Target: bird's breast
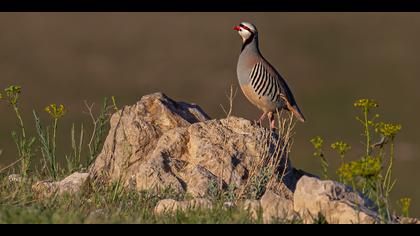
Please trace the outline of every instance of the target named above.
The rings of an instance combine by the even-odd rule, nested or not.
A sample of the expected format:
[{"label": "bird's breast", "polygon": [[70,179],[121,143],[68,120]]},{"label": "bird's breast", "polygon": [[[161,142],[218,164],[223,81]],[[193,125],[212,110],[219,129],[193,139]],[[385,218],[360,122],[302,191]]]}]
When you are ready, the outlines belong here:
[{"label": "bird's breast", "polygon": [[244,51],[239,57],[237,67],[237,76],[240,84],[247,84],[251,81],[249,76],[252,69],[254,65],[261,61],[261,58],[257,55],[247,52]]}]

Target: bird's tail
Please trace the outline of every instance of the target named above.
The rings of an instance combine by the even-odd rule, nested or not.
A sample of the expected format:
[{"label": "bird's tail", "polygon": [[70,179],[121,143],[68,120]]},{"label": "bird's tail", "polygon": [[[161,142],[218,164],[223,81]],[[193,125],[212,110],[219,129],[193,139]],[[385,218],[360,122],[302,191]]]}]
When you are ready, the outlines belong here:
[{"label": "bird's tail", "polygon": [[290,110],[299,121],[303,122],[307,121],[306,120],[303,114],[300,110],[298,106],[296,105],[289,107]]}]

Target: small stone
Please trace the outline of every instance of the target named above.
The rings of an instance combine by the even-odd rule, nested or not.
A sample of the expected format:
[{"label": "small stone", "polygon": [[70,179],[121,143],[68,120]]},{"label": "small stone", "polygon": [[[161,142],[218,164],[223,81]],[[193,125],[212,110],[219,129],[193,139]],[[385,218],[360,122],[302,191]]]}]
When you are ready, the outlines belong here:
[{"label": "small stone", "polygon": [[8,181],[11,183],[21,183],[23,181],[23,177],[21,175],[17,174],[12,174],[8,176]]},{"label": "small stone", "polygon": [[61,181],[58,182],[58,187],[60,195],[61,194],[65,193],[74,194],[80,191],[84,185],[85,185],[88,180],[89,176],[89,173],[85,173],[75,172]]},{"label": "small stone", "polygon": [[230,209],[235,207],[235,203],[233,202],[227,201],[229,202],[224,202],[223,207],[225,209]]},{"label": "small stone", "polygon": [[78,193],[87,182],[89,177],[89,173],[83,173],[75,172],[69,176],[64,179],[60,181],[52,182],[54,181],[39,181],[32,185],[32,190],[41,197],[49,197],[56,193],[61,194],[73,194]]},{"label": "small stone", "polygon": [[202,198],[197,198],[187,201],[177,201],[172,199],[168,199],[160,200],[155,207],[154,211],[156,214],[169,213],[173,213],[177,211],[186,211],[191,210],[206,209],[210,209],[212,208],[212,204],[210,200]]},{"label": "small stone", "polygon": [[401,217],[399,220],[399,223],[402,224],[420,224],[420,220],[416,218],[405,217]]},{"label": "small stone", "polygon": [[38,196],[39,197],[46,198],[50,197],[55,194],[58,190],[58,184],[57,182],[47,181],[39,181],[32,185],[32,191],[36,193]]}]

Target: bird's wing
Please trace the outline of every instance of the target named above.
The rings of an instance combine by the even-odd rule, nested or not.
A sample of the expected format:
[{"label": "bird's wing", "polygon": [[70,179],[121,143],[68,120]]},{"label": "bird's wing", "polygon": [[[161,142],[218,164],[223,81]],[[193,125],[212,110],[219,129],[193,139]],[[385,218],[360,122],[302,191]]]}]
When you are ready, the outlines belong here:
[{"label": "bird's wing", "polygon": [[262,63],[264,67],[265,67],[269,74],[276,78],[277,82],[279,85],[279,90],[278,94],[285,102],[285,104],[289,110],[293,112],[301,121],[305,121],[305,119],[297,104],[292,92],[285,80],[275,68],[264,58],[262,58]]},{"label": "bird's wing", "polygon": [[280,98],[280,85],[276,78],[276,74],[271,72],[264,63],[264,61],[260,60],[253,65],[251,70],[249,74],[250,84],[253,89],[257,95],[261,98],[263,96],[269,97],[271,101],[276,103]]},{"label": "bird's wing", "polygon": [[258,84],[260,82],[259,79],[267,80],[267,82],[270,82],[278,88],[274,91],[274,95],[283,97],[289,103],[293,104],[294,100],[293,96],[290,89],[283,78],[281,76],[270,63],[263,58],[261,60],[256,63],[253,67],[250,73],[251,85],[257,89],[257,93],[265,94],[261,90],[268,86],[262,83]]}]

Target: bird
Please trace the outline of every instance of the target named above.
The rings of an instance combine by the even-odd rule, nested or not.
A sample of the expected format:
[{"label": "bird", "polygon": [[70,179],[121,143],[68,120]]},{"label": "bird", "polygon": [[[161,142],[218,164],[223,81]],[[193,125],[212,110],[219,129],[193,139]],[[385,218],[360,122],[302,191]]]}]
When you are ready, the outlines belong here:
[{"label": "bird", "polygon": [[233,28],[242,37],[242,46],[237,65],[237,75],[240,87],[245,96],[249,101],[263,112],[257,123],[260,124],[267,115],[270,125],[270,129],[276,129],[274,115],[277,110],[283,109],[291,112],[300,122],[305,122],[306,120],[297,103],[290,89],[285,80],[273,66],[264,58],[259,49],[258,30],[254,24],[247,22],[243,22]]}]

